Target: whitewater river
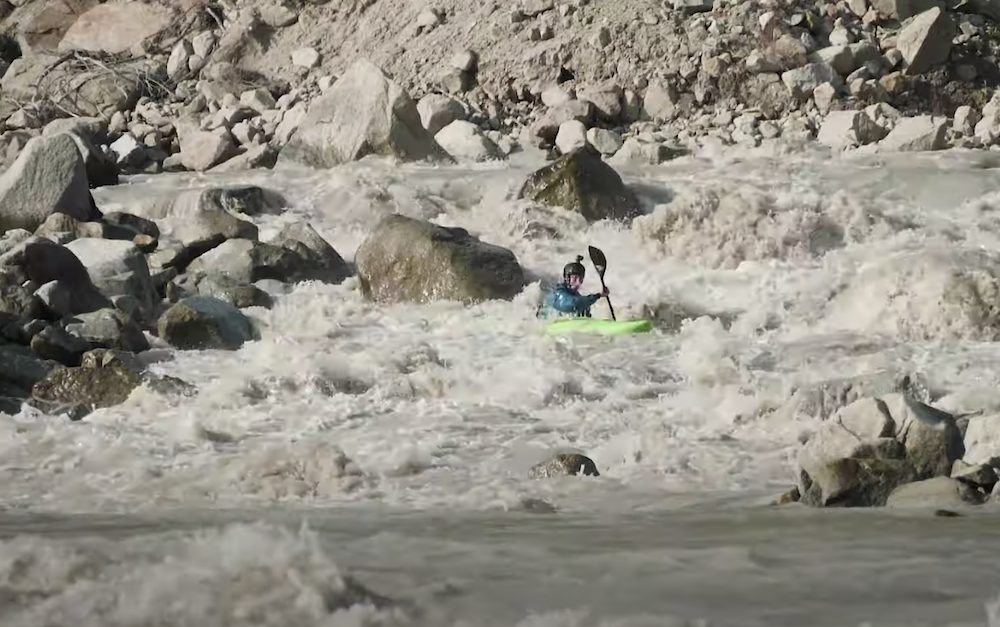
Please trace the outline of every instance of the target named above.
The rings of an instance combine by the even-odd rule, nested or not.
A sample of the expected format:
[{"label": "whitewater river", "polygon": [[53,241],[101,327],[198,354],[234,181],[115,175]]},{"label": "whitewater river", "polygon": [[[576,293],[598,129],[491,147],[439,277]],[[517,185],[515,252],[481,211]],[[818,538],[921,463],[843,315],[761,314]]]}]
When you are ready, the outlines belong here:
[{"label": "whitewater river", "polygon": [[[1000,281],[1000,158],[982,153],[852,157],[761,149],[753,153],[702,154],[663,166],[620,171],[649,207],[633,225],[587,224],[577,216],[514,200],[519,184],[539,161],[527,154],[509,164],[440,168],[363,163],[327,172],[281,170],[225,175],[161,175],[94,192],[100,208],[110,212],[183,187],[253,183],[284,193],[288,208],[258,220],[264,240],[288,221],[307,220],[349,260],[379,217],[393,211],[463,228],[514,252],[533,282],[514,302],[382,306],[363,302],[355,278],[336,286],[303,283],[278,299],[274,309],[246,309],[261,325],[263,338],[237,352],[173,352],[158,344],[145,356],[154,370],[195,384],[194,397],[168,397],[140,389],[124,404],[73,423],[28,412],[0,421],[0,626],[141,627],[414,625],[431,627],[842,626],[1000,626],[1000,526],[994,505],[946,517],[927,510],[822,510],[768,504],[795,483],[798,444],[821,423],[795,392],[808,383],[855,376],[891,381],[909,374],[935,406],[952,411],[1000,413],[996,311],[950,288],[957,274],[988,296]],[[665,321],[654,335],[548,338],[532,317],[541,291],[589,243],[607,253],[607,284],[619,319],[656,310]],[[530,480],[526,470],[559,451],[579,451],[595,459],[602,476]],[[583,291],[600,289],[592,268]]]}]

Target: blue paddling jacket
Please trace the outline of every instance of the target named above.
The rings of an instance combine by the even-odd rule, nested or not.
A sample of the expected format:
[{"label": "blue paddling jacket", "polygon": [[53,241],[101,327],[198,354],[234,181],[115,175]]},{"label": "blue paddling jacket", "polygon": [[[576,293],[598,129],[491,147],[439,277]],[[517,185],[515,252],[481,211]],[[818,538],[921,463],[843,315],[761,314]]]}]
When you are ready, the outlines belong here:
[{"label": "blue paddling jacket", "polygon": [[546,318],[556,315],[580,317],[591,317],[591,306],[602,298],[601,294],[582,295],[564,282],[559,284],[545,296],[536,314],[540,318]]}]

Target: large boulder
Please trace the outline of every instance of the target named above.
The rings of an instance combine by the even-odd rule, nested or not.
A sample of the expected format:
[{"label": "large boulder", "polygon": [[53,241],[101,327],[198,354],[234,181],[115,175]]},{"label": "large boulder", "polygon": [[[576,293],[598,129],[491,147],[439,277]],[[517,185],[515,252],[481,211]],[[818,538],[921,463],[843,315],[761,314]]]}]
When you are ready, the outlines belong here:
[{"label": "large boulder", "polygon": [[12,385],[23,390],[22,395],[26,397],[31,388],[38,382],[46,378],[49,373],[60,366],[58,362],[41,357],[26,347],[14,345],[0,345],[0,382],[9,384],[0,386],[7,389]]},{"label": "large boulder", "polygon": [[416,105],[407,93],[370,61],[358,60],[328,90],[311,104],[305,117],[279,156],[280,161],[290,161],[318,168],[329,168],[370,155],[395,157],[404,161],[419,161],[423,160],[452,161],[450,157],[423,126]]},{"label": "large boulder", "polygon": [[579,213],[589,221],[608,219],[628,219],[639,216],[642,212],[637,197],[625,185],[615,170],[604,162],[598,152],[588,145],[569,152],[552,163],[537,170],[524,183],[519,193],[519,198],[526,198]]},{"label": "large boulder", "polygon": [[378,302],[425,302],[448,299],[471,303],[492,299],[512,299],[524,286],[524,273],[514,254],[508,249],[482,242],[461,228],[448,228],[397,214],[383,217],[357,250],[355,258],[361,289],[365,297]]},{"label": "large boulder", "polygon": [[33,6],[34,10],[28,18],[20,22],[17,38],[23,53],[27,55],[40,52],[55,52],[64,36],[81,15],[100,4],[100,0],[52,0],[44,3],[37,3]]},{"label": "large boulder", "polygon": [[953,39],[957,31],[955,21],[940,7],[934,6],[914,17],[903,26],[898,35],[897,46],[902,55],[906,73],[912,75],[921,74],[948,60]]},{"label": "large boulder", "polygon": [[19,228],[34,232],[53,212],[62,213],[82,221],[96,220],[102,217],[90,193],[86,169],[76,142],[66,133],[48,137],[42,136],[31,139],[9,169],[0,176],[0,232]]},{"label": "large boulder", "polygon": [[502,155],[500,150],[494,142],[484,135],[477,125],[467,121],[455,120],[442,129],[434,136],[436,141],[451,155],[460,161],[483,162],[501,159]]},{"label": "large boulder", "polygon": [[94,117],[77,117],[75,118],[60,118],[49,123],[43,128],[42,136],[53,136],[59,134],[68,134],[77,144],[84,162],[89,184],[93,188],[109,185],[117,185],[119,181],[120,167],[116,161],[97,148],[100,139],[106,139],[107,127],[107,121]]},{"label": "large boulder", "polygon": [[77,50],[115,54],[127,52],[146,41],[159,35],[174,23],[176,17],[171,9],[164,5],[126,0],[100,4],[83,13],[66,31],[58,46],[59,50],[63,52]]},{"label": "large boulder", "polygon": [[964,455],[962,435],[953,416],[902,394],[893,393],[878,397],[866,397],[843,408],[806,443],[799,455],[800,487],[803,503],[815,506],[884,506],[890,494],[902,485],[935,477],[948,477],[956,460]]}]

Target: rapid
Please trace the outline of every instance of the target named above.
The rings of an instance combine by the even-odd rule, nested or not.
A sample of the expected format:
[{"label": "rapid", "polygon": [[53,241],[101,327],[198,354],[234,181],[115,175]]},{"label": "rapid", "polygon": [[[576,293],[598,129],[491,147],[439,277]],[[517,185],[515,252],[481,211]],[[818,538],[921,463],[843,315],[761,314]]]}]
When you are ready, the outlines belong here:
[{"label": "rapid", "polygon": [[[280,169],[240,173],[133,176],[123,185],[93,191],[102,211],[125,210],[140,198],[191,187],[247,182],[281,192],[289,202],[282,214],[256,219],[264,239],[290,221],[307,220],[348,260],[381,216],[394,212],[464,229],[514,252],[531,282],[514,301],[383,305],[364,302],[355,277],[339,285],[299,283],[270,309],[248,308],[263,336],[238,351],[170,351],[161,342],[143,356],[154,372],[180,377],[198,388],[192,396],[169,397],[141,388],[125,403],[71,422],[29,410],[0,420],[0,621],[4,627],[299,626],[572,627],[723,626],[1000,626],[1000,532],[995,505],[985,504],[952,518],[921,510],[821,510],[769,504],[796,482],[796,451],[822,417],[795,409],[794,393],[808,383],[865,375],[918,379],[936,407],[955,412],[1000,410],[1000,322],[956,306],[947,295],[947,277],[966,271],[984,286],[1000,275],[1000,158],[986,151],[832,156],[820,149],[704,150],[661,166],[616,168],[649,211],[630,225],[585,222],[580,216],[516,200],[517,188],[542,159],[534,153],[513,154],[510,162],[451,166],[398,165],[370,159],[328,171]],[[653,335],[547,337],[533,315],[543,291],[588,244],[602,248],[608,259],[606,280],[618,319],[657,313],[662,326]],[[585,453],[598,464],[600,477],[528,478],[530,466],[563,451]],[[589,260],[584,293],[601,289]]]}]

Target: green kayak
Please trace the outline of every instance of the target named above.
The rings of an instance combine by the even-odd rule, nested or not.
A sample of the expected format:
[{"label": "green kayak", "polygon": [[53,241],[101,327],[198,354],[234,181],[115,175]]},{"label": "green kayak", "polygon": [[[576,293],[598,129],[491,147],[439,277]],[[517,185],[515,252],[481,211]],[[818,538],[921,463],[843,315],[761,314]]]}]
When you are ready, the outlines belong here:
[{"label": "green kayak", "polygon": [[616,320],[616,321],[603,319],[587,318],[563,318],[548,322],[545,326],[546,333],[550,335],[575,332],[610,335],[623,335],[650,332],[654,327],[652,320],[648,319]]}]

